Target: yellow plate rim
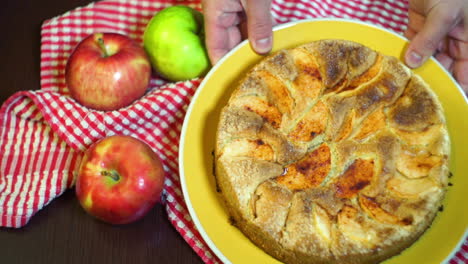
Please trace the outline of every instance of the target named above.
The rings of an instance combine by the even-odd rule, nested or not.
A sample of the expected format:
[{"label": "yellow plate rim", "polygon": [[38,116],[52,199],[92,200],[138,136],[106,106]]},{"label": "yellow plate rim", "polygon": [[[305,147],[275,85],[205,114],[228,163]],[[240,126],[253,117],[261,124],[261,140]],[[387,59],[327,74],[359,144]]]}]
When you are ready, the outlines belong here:
[{"label": "yellow plate rim", "polygon": [[[229,52],[214,65],[204,78],[197,89],[187,109],[182,128],[179,146],[179,172],[183,196],[188,210],[193,222],[204,240],[208,246],[223,263],[232,263],[228,259],[218,248],[208,235],[202,225],[192,204],[188,191],[184,168],[184,150],[188,124],[195,104],[202,90],[210,78],[223,63],[225,61],[245,45],[249,45],[248,40],[244,40]],[[364,26],[375,28],[386,32],[403,40],[408,41],[408,39],[401,35],[395,32],[378,25],[372,24],[357,20],[345,18],[312,18],[310,19],[304,19],[290,22],[278,25],[273,28],[273,31],[277,31],[285,28],[292,27],[298,24],[319,21],[345,22],[358,24]],[[454,84],[466,103],[468,104],[468,98],[461,87],[451,74],[432,56],[428,59],[436,63],[444,72]],[[468,236],[468,228],[467,228],[457,244],[443,262],[444,263],[448,263],[461,248],[465,240]]]}]

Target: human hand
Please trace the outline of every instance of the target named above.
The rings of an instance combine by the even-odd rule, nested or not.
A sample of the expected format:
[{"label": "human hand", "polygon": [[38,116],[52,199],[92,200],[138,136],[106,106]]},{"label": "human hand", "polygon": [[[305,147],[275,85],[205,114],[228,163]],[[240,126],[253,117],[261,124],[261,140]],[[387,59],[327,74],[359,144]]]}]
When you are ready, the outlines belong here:
[{"label": "human hand", "polygon": [[266,54],[271,50],[272,40],[272,29],[273,23],[270,11],[271,7],[271,0],[203,0],[202,2],[205,20],[206,45],[210,59],[213,65],[234,47],[242,41],[246,34],[254,51],[260,54]]},{"label": "human hand", "polygon": [[413,68],[418,67],[433,54],[438,61],[453,75],[463,89],[468,94],[468,0],[409,0],[409,21],[408,28],[404,35],[409,38],[411,42],[405,55],[405,59],[408,66]]}]

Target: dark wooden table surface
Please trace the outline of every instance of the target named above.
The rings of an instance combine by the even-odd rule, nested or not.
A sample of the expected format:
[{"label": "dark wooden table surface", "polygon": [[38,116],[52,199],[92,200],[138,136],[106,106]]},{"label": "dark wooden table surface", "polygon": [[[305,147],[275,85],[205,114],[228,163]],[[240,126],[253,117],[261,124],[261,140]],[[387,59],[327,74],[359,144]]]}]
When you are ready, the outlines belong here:
[{"label": "dark wooden table surface", "polygon": [[[159,204],[141,220],[125,226],[112,226],[95,220],[84,212],[75,198],[74,189],[70,189],[53,201],[33,217],[27,226],[20,229],[0,228],[0,263],[5,264],[30,263],[34,264],[45,263],[97,263],[101,264],[136,263],[203,263],[201,260],[169,222],[163,206]],[[2,29],[0,36],[0,99],[1,103],[16,92],[22,90],[40,90],[40,27],[43,20],[62,14],[67,11],[92,2],[87,0],[2,0],[0,7],[0,25]]]}]

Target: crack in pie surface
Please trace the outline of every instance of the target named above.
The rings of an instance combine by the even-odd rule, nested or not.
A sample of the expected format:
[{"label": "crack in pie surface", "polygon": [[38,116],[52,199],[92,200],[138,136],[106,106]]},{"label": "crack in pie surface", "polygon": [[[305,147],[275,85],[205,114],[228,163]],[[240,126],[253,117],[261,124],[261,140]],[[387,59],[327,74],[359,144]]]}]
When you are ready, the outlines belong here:
[{"label": "crack in pie surface", "polygon": [[442,108],[436,97],[423,80],[393,57],[383,55],[357,43],[343,40],[321,40],[278,52],[266,57],[251,69],[239,83],[221,113],[217,134],[215,156],[216,176],[219,189],[234,224],[255,244],[274,257],[287,263],[375,263],[399,253],[413,243],[430,225],[443,199],[448,180],[449,140]]}]

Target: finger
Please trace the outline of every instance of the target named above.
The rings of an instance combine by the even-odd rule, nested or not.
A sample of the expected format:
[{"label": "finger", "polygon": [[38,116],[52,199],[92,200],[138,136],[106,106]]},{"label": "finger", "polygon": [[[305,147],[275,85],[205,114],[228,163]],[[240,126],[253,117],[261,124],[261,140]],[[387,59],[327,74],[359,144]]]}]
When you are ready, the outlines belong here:
[{"label": "finger", "polygon": [[444,5],[433,7],[429,13],[422,29],[414,37],[409,46],[405,56],[406,63],[409,67],[414,68],[421,66],[436,50],[439,46],[439,44],[458,21],[457,12],[452,9],[448,8]]},{"label": "finger", "polygon": [[219,16],[218,21],[218,25],[221,27],[227,28],[232,26],[234,25],[238,25],[240,22],[240,18],[238,14],[233,12],[228,12],[230,13],[223,13]]},{"label": "finger", "polygon": [[468,94],[468,60],[463,60],[465,61],[458,61],[454,64],[453,69],[453,73],[454,77],[467,94]]},{"label": "finger", "polygon": [[212,65],[216,64],[219,60],[223,57],[235,46],[240,43],[241,39],[240,30],[236,27],[231,27],[223,32],[220,36],[222,40],[216,42],[218,45],[210,45],[209,38],[206,39],[208,54]]},{"label": "finger", "polygon": [[416,32],[412,29],[408,27],[406,31],[405,29],[404,36],[410,40],[412,40],[416,34]]},{"label": "finger", "polygon": [[232,49],[240,43],[242,39],[241,38],[241,33],[238,26],[232,26],[227,29],[228,33],[228,49],[230,50]]},{"label": "finger", "polygon": [[213,65],[230,50],[233,41],[241,38],[236,36],[236,30],[227,30],[231,27],[236,25],[239,21],[237,13],[242,11],[242,7],[238,1],[228,0],[203,0],[203,5],[205,24],[205,42],[210,60]]},{"label": "finger", "polygon": [[247,21],[248,35],[249,41],[253,48],[256,53],[263,54],[267,53],[271,50],[272,44],[272,17],[270,12],[271,6],[271,0],[248,0],[246,4]]},{"label": "finger", "polygon": [[448,47],[449,55],[455,59],[458,60],[464,60],[468,59],[468,42],[460,41],[452,39],[450,39],[448,43]]},{"label": "finger", "polygon": [[425,17],[419,13],[412,9],[411,8],[408,12],[408,17],[409,21],[408,24],[408,28],[409,28],[416,32],[420,31],[423,28],[425,20]]},{"label": "finger", "polygon": [[273,16],[271,17],[272,21],[272,27],[274,27],[278,25],[279,23],[275,20],[277,19],[273,18]]},{"label": "finger", "polygon": [[[468,42],[468,21],[464,20],[465,25],[461,24],[460,25],[455,27],[450,33],[449,36],[453,38],[461,41]],[[466,16],[468,19],[468,14]]]},{"label": "finger", "polygon": [[448,55],[445,53],[440,53],[435,56],[435,57],[442,65],[445,69],[447,69],[451,74],[453,70],[452,68],[454,60]]}]

